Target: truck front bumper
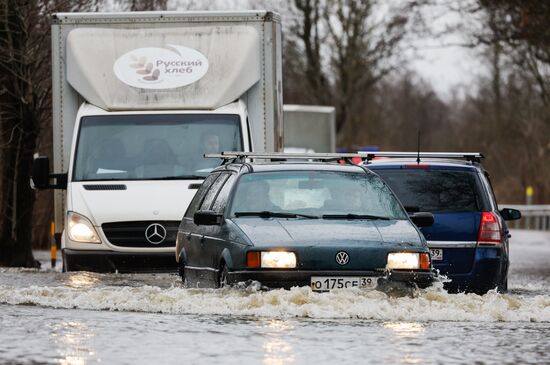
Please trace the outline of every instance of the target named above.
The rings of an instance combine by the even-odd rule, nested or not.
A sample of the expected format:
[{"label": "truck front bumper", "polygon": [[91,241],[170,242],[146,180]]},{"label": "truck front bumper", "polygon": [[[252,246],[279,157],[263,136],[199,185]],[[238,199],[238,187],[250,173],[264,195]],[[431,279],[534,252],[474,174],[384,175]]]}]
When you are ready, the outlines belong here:
[{"label": "truck front bumper", "polygon": [[63,249],[63,263],[64,271],[81,271],[104,272],[137,273],[160,272],[177,272],[177,263],[173,252],[166,252],[154,253],[148,252],[132,253],[100,250],[90,251]]}]

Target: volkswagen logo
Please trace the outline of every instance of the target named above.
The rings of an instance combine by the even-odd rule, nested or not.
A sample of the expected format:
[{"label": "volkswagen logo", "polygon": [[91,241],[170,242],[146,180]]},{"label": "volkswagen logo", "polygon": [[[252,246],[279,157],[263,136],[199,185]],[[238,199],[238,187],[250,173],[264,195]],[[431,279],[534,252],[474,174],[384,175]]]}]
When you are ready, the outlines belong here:
[{"label": "volkswagen logo", "polygon": [[349,261],[349,257],[348,253],[344,252],[345,251],[341,251],[336,254],[336,262],[341,265],[346,265]]},{"label": "volkswagen logo", "polygon": [[145,231],[145,237],[149,243],[156,245],[161,243],[165,240],[167,233],[165,227],[158,223],[153,223],[148,226]]}]

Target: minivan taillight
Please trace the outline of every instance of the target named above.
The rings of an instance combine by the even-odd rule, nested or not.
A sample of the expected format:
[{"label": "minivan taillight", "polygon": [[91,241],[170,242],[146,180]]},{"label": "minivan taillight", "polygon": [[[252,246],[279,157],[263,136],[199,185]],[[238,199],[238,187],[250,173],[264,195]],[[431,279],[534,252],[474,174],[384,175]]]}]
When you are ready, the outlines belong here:
[{"label": "minivan taillight", "polygon": [[482,212],[481,220],[479,229],[478,238],[478,244],[487,244],[487,243],[492,245],[496,244],[500,244],[502,239],[500,225],[499,220],[495,213],[491,212]]}]

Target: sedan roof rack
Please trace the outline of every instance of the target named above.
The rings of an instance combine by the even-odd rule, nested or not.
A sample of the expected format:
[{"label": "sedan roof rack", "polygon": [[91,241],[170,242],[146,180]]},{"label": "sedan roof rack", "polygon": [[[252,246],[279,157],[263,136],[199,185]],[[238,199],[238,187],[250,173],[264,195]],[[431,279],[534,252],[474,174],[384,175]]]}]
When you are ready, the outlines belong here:
[{"label": "sedan roof rack", "polygon": [[351,162],[351,158],[359,158],[364,159],[367,157],[358,153],[294,153],[272,152],[249,152],[229,151],[225,151],[218,154],[205,154],[204,158],[220,158],[224,160],[243,160],[247,158],[250,159],[261,159],[275,161],[294,159],[317,161],[328,161],[343,160]]},{"label": "sedan roof rack", "polygon": [[431,158],[454,159],[459,159],[479,163],[484,156],[482,153],[478,152],[359,152],[363,159],[370,161],[376,157],[397,158]]}]

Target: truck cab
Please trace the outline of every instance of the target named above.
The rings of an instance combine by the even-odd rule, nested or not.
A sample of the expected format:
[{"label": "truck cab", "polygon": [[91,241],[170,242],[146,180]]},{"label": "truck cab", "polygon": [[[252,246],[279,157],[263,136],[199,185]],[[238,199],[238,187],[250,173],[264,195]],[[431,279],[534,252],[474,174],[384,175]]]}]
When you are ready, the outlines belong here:
[{"label": "truck cab", "polygon": [[[166,270],[172,266],[175,237],[179,222],[202,180],[220,161],[204,158],[203,154],[227,150],[251,150],[246,121],[246,108],[243,102],[236,102],[207,113],[199,111],[163,111],[145,114],[140,112],[121,112],[109,113],[89,104],[83,104],[79,111],[73,139],[74,143],[69,164],[67,194],[72,198],[67,201],[67,229],[62,238],[65,269],[75,269],[108,271],[112,268],[123,271],[156,270]],[[121,210],[125,216],[121,222]]]}]

